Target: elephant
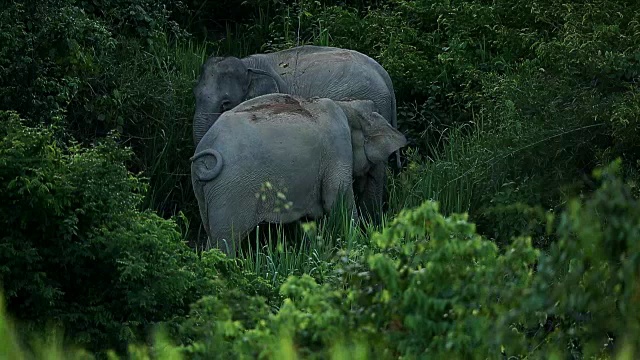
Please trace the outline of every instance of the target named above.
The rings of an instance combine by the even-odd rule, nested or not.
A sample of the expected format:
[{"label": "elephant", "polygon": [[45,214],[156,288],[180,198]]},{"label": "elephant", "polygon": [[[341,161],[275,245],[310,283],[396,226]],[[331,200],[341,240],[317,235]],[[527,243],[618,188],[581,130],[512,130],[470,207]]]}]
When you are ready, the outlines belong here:
[{"label": "elephant", "polygon": [[[356,99],[373,101],[377,110],[393,127],[397,129],[396,100],[391,78],[385,69],[373,59],[356,51],[332,47],[305,45],[277,52],[262,54],[254,54],[243,58],[229,57],[211,57],[203,64],[199,79],[193,91],[196,99],[195,113],[193,119],[193,141],[196,146],[209,128],[215,123],[221,114],[237,106],[244,101],[262,95],[272,93],[283,93],[301,96],[305,98],[318,97],[336,100]],[[387,162],[374,166],[367,175],[357,178],[355,183],[356,197],[361,208],[366,209],[374,220],[378,219],[382,211]],[[395,152],[397,168],[400,168],[399,153]]]},{"label": "elephant", "polygon": [[[199,142],[191,159],[191,174],[193,190],[198,203],[201,219],[209,240],[206,248],[215,247],[234,257],[241,240],[260,223],[291,223],[304,218],[317,218],[329,213],[335,202],[342,194],[354,218],[359,218],[352,185],[354,176],[365,174],[370,168],[386,161],[390,155],[406,144],[406,138],[389,124],[376,110],[371,100],[334,101],[327,98],[303,98],[287,94],[267,94],[246,101],[222,114]],[[264,195],[261,191],[270,188],[281,193]]]}]

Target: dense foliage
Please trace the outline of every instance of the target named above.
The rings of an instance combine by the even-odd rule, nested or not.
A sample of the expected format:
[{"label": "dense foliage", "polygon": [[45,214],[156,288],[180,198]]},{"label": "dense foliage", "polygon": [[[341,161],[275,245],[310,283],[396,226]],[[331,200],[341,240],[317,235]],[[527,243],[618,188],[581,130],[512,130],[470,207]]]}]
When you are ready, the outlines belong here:
[{"label": "dense foliage", "polygon": [[53,140],[52,131],[41,127],[27,128],[14,113],[2,113],[0,150],[2,199],[4,205],[0,211],[3,231],[0,255],[0,277],[3,281],[4,294],[9,301],[8,309],[26,323],[38,328],[50,321],[62,323],[74,340],[98,348],[106,343],[124,350],[128,341],[135,341],[149,325],[183,315],[190,304],[204,295],[228,290],[227,277],[233,278],[238,270],[231,262],[213,253],[198,255],[185,244],[176,222],[164,220],[149,210],[137,210],[141,200],[141,182],[121,164],[129,155],[111,137],[95,147],[86,149],[75,146],[63,149]]},{"label": "dense foliage", "polygon": [[[485,358],[508,357],[632,358],[639,350],[640,203],[638,199],[640,92],[640,6],[633,0],[554,1],[550,0],[349,0],[152,1],[148,0],[9,0],[0,10],[0,188],[0,280],[4,301],[0,323],[0,355],[18,358],[72,355],[71,345],[79,345],[102,357],[109,348],[132,357],[236,358],[241,357],[370,358]],[[262,236],[259,232],[234,261],[216,251],[200,252],[187,245],[201,240],[200,219],[190,183],[192,88],[203,60],[211,54],[239,56],[288,48],[307,43],[352,48],[375,58],[390,72],[398,100],[399,128],[412,142],[403,152],[405,168],[389,178],[389,205],[383,226],[353,225],[339,211],[320,221]],[[64,328],[64,337],[52,329]]]}]

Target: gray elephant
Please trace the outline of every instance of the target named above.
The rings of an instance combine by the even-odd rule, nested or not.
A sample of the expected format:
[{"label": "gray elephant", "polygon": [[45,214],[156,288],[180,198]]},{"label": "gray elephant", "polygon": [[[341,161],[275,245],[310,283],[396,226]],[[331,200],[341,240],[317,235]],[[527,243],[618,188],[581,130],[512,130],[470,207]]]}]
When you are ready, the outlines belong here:
[{"label": "gray elephant", "polygon": [[[316,218],[328,213],[339,195],[343,193],[349,207],[357,215],[352,185],[352,177],[367,173],[371,167],[387,161],[388,156],[406,144],[406,138],[390,125],[375,109],[373,102],[365,100],[335,101],[325,98],[306,99],[286,94],[268,94],[251,99],[224,113],[201,139],[191,160],[192,185],[198,202],[201,218],[211,244],[233,257],[241,239],[260,222],[289,223],[306,217]],[[265,185],[282,193],[264,196]]]},{"label": "gray elephant", "polygon": [[[378,112],[395,128],[397,127],[396,112],[396,100],[391,78],[382,66],[370,57],[355,51],[340,48],[306,45],[282,51],[265,54],[256,54],[241,59],[233,57],[210,57],[203,66],[200,77],[194,91],[196,106],[193,122],[193,138],[195,146],[222,113],[231,109],[246,100],[269,93],[286,93],[300,96],[304,98],[318,97],[336,100],[355,99],[372,100]],[[368,209],[369,214],[376,220],[382,211],[383,193],[386,180],[386,161],[370,169],[369,173],[355,179],[356,198],[360,207]],[[399,156],[396,152],[396,159],[399,167]]]}]

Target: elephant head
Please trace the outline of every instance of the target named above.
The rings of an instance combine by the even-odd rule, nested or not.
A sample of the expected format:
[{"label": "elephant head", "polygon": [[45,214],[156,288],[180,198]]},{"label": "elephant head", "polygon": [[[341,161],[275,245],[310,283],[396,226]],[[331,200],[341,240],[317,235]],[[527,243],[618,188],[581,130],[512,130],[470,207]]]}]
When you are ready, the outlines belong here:
[{"label": "elephant head", "polygon": [[196,99],[196,107],[193,122],[193,138],[195,146],[222,113],[233,108],[245,100],[264,94],[271,93],[285,92],[285,85],[281,78],[270,67],[260,68],[247,66],[245,61],[235,57],[210,57],[202,67],[198,82],[193,91]]},{"label": "elephant head", "polygon": [[353,170],[354,176],[364,176],[374,164],[386,163],[389,156],[408,143],[404,135],[390,125],[386,119],[376,111],[374,103],[369,100],[352,100],[350,101],[336,101],[347,117],[351,131],[353,155]]}]

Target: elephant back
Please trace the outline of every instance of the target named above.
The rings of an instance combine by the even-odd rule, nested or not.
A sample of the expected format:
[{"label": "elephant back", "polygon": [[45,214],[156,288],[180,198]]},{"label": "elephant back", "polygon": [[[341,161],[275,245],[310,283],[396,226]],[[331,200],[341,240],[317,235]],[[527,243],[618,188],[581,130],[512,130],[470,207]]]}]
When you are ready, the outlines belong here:
[{"label": "elephant back", "polygon": [[308,105],[311,101],[287,94],[274,93],[264,95],[245,101],[231,111],[235,113],[241,115],[249,114],[251,120],[256,122],[269,121],[274,121],[288,115],[303,119],[313,119],[314,115],[307,109]]}]

